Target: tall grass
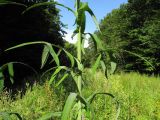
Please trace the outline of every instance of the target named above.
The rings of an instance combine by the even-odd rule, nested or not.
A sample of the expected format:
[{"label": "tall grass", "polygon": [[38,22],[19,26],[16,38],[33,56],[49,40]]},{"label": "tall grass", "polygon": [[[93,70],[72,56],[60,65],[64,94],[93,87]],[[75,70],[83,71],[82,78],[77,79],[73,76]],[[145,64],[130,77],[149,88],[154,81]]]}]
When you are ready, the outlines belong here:
[{"label": "tall grass", "polygon": [[116,83],[116,86],[114,86],[110,89],[115,91],[113,92],[119,99],[121,101],[122,107],[120,118],[123,119],[127,119],[146,120],[150,120],[148,119],[156,120],[160,119],[160,109],[159,104],[160,100],[160,96],[159,92],[160,92],[159,88],[160,86],[159,81],[160,83],[160,78],[153,77],[149,77],[145,75],[142,75],[134,73],[127,74],[121,73],[121,74],[113,76],[111,79],[112,84],[115,85]]},{"label": "tall grass", "polygon": [[[91,76],[92,72],[90,69],[86,69],[83,76],[85,79],[84,83],[85,85],[81,93],[86,97],[92,93],[93,91],[110,92],[114,93],[118,98],[121,105],[119,120],[160,120],[160,92],[159,85],[160,78],[153,77],[149,77],[145,75],[141,75],[137,73],[122,73],[116,74],[111,76],[109,80],[105,78],[104,74],[100,71],[96,72],[95,76]],[[61,94],[57,94],[55,89],[50,87],[48,83],[43,84],[42,86],[38,85],[34,85],[33,90],[28,89],[26,94],[21,100],[19,94],[14,101],[10,98],[9,93],[3,92],[0,97],[0,105],[1,111],[17,112],[21,114],[22,118],[28,120],[33,120],[37,119],[42,116],[56,112],[63,110],[63,106],[65,102],[66,95],[62,92]],[[94,111],[96,120],[113,120],[115,113],[116,108],[114,101],[109,97],[97,96],[93,102]],[[51,117],[50,119],[55,119],[59,120],[59,118],[55,118]],[[16,119],[14,116],[12,116],[13,120]]]},{"label": "tall grass", "polygon": [[[92,81],[90,80],[91,78],[90,72],[86,72],[86,86],[83,91],[85,95],[89,94],[91,91],[95,90],[100,90],[104,92],[108,92],[112,93],[116,96],[119,101],[121,106],[119,118],[117,119],[122,120],[159,120],[160,118],[160,91],[159,87],[160,87],[159,81],[160,83],[160,78],[151,76],[149,77],[146,75],[141,75],[137,73],[121,73],[110,76],[109,80],[106,80],[106,79],[103,74],[99,71],[92,78]],[[112,99],[109,98],[105,99],[102,95],[102,97],[97,97],[95,101],[93,103],[95,108],[96,118],[98,120],[104,120],[104,119],[108,120],[112,120],[115,113],[115,107],[113,103]]]},{"label": "tall grass", "polygon": [[[0,110],[4,112],[18,112],[21,116],[23,120],[33,120],[37,119],[41,116],[43,116],[52,112],[57,112],[61,110],[62,110],[64,102],[64,96],[66,96],[62,93],[57,95],[54,89],[50,87],[48,83],[45,83],[45,84],[41,86],[35,84],[32,89],[32,91],[28,86],[28,88],[25,95],[22,99],[20,93],[15,96],[17,97],[13,100],[10,96],[10,93],[5,91],[0,94]],[[15,120],[17,119],[16,116],[11,116],[11,118],[9,119]],[[0,116],[0,120],[4,120],[1,118]],[[53,119],[57,119],[59,118],[55,118]]]}]

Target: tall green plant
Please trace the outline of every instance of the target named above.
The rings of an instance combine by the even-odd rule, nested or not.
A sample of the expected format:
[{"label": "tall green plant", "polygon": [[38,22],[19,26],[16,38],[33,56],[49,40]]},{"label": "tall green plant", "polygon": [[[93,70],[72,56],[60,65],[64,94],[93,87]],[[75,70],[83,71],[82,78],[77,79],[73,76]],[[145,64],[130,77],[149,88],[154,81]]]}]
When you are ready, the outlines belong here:
[{"label": "tall green plant", "polygon": [[[82,2],[80,0],[76,0],[75,3],[75,10],[73,10],[63,5],[56,2],[49,2],[39,3],[27,8],[23,13],[24,14],[33,8],[45,5],[55,4],[66,8],[74,14],[76,19],[75,21],[76,25],[76,28],[73,34],[73,36],[77,34],[77,41],[76,45],[77,49],[77,55],[76,57],[74,56],[63,48],[59,46],[54,45],[47,42],[42,41],[25,43],[15,46],[6,50],[6,51],[21,47],[28,45],[39,44],[43,44],[44,48],[42,54],[42,58],[41,63],[42,63],[41,67],[44,67],[48,58],[49,53],[52,57],[57,66],[54,68],[49,69],[47,72],[52,70],[55,69],[55,70],[51,76],[49,83],[51,84],[55,83],[55,86],[56,87],[64,81],[67,76],[68,78],[68,74],[71,74],[76,84],[77,89],[74,93],[70,93],[70,94],[67,99],[62,112],[61,113],[61,120],[70,120],[74,118],[75,119],[79,120],[88,119],[93,120],[94,118],[94,110],[92,104],[92,103],[94,99],[97,95],[106,95],[111,97],[115,100],[116,104],[118,104],[117,100],[115,98],[112,94],[108,93],[95,92],[87,98],[84,98],[82,92],[83,87],[82,86],[82,79],[83,75],[82,74],[84,71],[84,67],[85,67],[82,63],[82,56],[84,53],[84,35],[89,34],[94,42],[97,50],[98,49],[100,50],[98,51],[103,51],[104,50],[101,44],[100,40],[95,34],[93,35],[89,33],[85,33],[86,18],[86,14],[84,13],[88,12],[91,16],[97,27],[100,31],[99,26],[96,17],[88,5],[88,3]],[[61,66],[60,63],[58,55],[62,52],[60,51],[64,51],[70,60],[71,62],[71,67]],[[98,54],[98,58],[96,59],[95,63],[92,68],[93,74],[94,74],[100,63],[104,63],[102,57],[101,52],[100,53],[96,53]],[[66,70],[66,72],[62,78],[56,83],[55,82],[56,76],[61,70]],[[44,120],[45,118],[57,116],[57,114],[49,114],[39,119]],[[59,52],[56,53],[53,47],[59,48]],[[101,64],[103,68],[106,68],[105,64]],[[117,120],[119,112],[116,113],[118,114],[115,117]],[[114,70],[115,69],[115,65],[114,64],[113,69]]]}]

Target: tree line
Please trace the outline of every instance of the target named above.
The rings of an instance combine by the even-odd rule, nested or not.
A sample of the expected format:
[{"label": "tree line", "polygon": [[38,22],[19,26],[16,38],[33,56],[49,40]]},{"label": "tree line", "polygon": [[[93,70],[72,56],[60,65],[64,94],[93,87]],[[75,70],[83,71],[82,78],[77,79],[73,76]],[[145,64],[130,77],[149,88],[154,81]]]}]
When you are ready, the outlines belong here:
[{"label": "tree line", "polygon": [[[100,22],[100,26],[102,33],[95,31],[95,32],[101,39],[105,48],[111,48],[114,52],[114,56],[116,57],[118,65],[120,70],[131,71],[137,71],[143,73],[150,73],[148,74],[154,73],[158,74],[160,71],[160,0],[128,0],[128,4],[122,4],[118,9],[114,9],[111,13],[107,14]],[[90,42],[90,52],[89,54],[90,58],[94,51],[92,47],[94,43]]]}]

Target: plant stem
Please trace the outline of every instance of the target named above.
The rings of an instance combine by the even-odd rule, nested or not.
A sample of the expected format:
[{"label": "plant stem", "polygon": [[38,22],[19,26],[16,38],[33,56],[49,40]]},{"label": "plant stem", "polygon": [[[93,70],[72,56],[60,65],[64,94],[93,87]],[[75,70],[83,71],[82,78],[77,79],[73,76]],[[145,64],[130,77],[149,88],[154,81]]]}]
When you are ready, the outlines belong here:
[{"label": "plant stem", "polygon": [[[81,54],[82,56],[81,51],[81,43],[82,39],[81,41],[82,35],[81,30],[81,26],[79,26],[79,29],[77,39],[78,40],[77,43],[77,58],[81,64]],[[80,75],[82,74],[78,75],[78,79],[77,84],[80,96],[81,95],[82,95],[81,91],[82,87],[81,84],[82,86],[82,75]],[[82,114],[81,105],[82,107],[81,102],[82,101],[78,101],[78,111],[79,109],[78,114],[77,120],[81,120],[82,116],[81,118]],[[76,0],[76,8],[78,14],[78,10],[80,6],[80,0]]]},{"label": "plant stem", "polygon": [[81,61],[81,39],[82,35],[81,31],[81,27],[79,27],[78,39],[77,46],[77,57],[79,61],[80,63]]},{"label": "plant stem", "polygon": [[77,7],[76,5],[77,9],[76,7],[77,13],[80,6],[80,0],[76,0],[76,3]]},{"label": "plant stem", "polygon": [[[77,58],[81,64],[81,37],[82,39],[81,35],[82,37],[81,28],[80,26],[78,35],[77,48]],[[78,81],[77,82],[80,96],[81,94],[82,96],[81,89],[82,89],[81,86],[82,82],[82,78],[81,73],[78,77]],[[78,116],[77,120],[81,120],[82,113],[81,108],[81,103],[82,102],[78,101],[78,107],[79,105],[78,110],[79,108]]]}]

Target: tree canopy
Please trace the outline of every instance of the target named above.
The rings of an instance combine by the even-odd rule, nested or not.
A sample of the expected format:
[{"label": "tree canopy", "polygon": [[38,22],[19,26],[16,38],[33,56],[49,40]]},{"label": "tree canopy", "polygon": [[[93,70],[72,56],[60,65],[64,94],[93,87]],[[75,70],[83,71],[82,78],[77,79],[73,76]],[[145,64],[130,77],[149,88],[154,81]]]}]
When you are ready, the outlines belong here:
[{"label": "tree canopy", "polygon": [[[10,51],[6,52],[4,50],[8,48],[22,43],[38,41],[44,41],[61,46],[63,46],[64,42],[62,38],[63,35],[62,24],[59,19],[59,11],[55,6],[54,4],[50,5],[36,7],[22,14],[25,9],[36,3],[42,2],[46,2],[49,0],[0,0],[0,54],[0,66],[9,62],[20,62],[28,65],[40,72],[41,60],[42,53],[43,47],[42,45],[35,45],[25,46],[21,48],[14,49]],[[34,74],[33,71],[22,64],[16,64],[14,65],[15,81],[13,86],[9,80],[5,81],[5,86],[11,88],[17,88],[17,85],[21,87],[21,84],[27,83],[23,81],[24,78],[30,76]],[[50,65],[43,69],[48,69],[48,67],[53,67],[54,64]],[[60,60],[65,62],[64,58]],[[4,73],[6,77],[8,73]],[[6,4],[3,3],[8,3]],[[33,81],[28,81],[31,82]]]},{"label": "tree canopy", "polygon": [[160,1],[158,0],[129,0],[127,4],[124,4],[120,6],[120,8],[113,10],[111,13],[107,14],[105,18],[100,22],[100,26],[102,33],[96,32],[96,33],[102,40],[105,44],[106,48],[110,47],[115,49],[116,50],[119,66],[125,70],[131,70],[148,73],[159,73],[160,71],[160,38]]},{"label": "tree canopy", "polygon": [[[47,0],[9,0],[9,1],[23,4],[25,5],[13,4],[0,5],[0,30],[1,28],[0,37],[0,47],[1,51],[5,50],[5,49],[22,43],[34,41],[45,41],[62,46],[63,46],[63,42],[62,35],[63,31],[61,28],[61,23],[59,20],[59,16],[58,12],[59,12],[55,7],[55,5],[41,6],[33,9],[23,14],[22,13],[26,8],[36,3],[40,2],[44,2]],[[10,61],[18,61],[25,62],[29,60],[30,62],[28,63],[32,63],[35,61],[35,64],[40,61],[40,56],[41,56],[40,47],[36,45],[37,46],[31,47],[27,47],[21,48],[21,50],[17,49],[16,51],[10,51],[14,54],[11,55],[9,54],[5,60],[5,62]],[[24,53],[28,53],[28,58],[22,59],[25,56]],[[33,57],[29,57],[29,55],[31,56]],[[4,55],[3,58],[4,60]]]}]

